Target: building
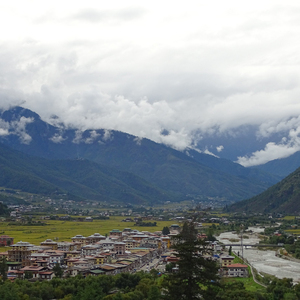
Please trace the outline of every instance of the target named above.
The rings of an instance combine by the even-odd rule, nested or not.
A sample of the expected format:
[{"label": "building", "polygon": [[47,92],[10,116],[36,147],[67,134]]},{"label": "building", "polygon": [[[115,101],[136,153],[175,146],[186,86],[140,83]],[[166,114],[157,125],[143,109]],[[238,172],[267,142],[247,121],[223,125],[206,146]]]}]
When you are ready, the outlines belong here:
[{"label": "building", "polygon": [[116,254],[121,255],[125,253],[126,245],[126,243],[120,242],[116,242],[114,245],[114,252],[115,250]]},{"label": "building", "polygon": [[230,265],[233,264],[234,257],[233,256],[225,255],[227,256],[222,256],[220,257],[221,267],[225,267]]},{"label": "building", "polygon": [[222,267],[221,275],[225,277],[248,277],[248,267],[249,266],[237,263],[236,264],[232,264],[227,266],[223,268]]},{"label": "building", "polygon": [[45,246],[49,247],[53,250],[57,250],[58,248],[58,243],[53,241],[54,240],[49,239],[45,240],[46,241],[40,243],[41,246]]},{"label": "building", "polygon": [[30,261],[32,250],[34,246],[34,245],[31,244],[27,242],[23,242],[21,241],[17,243],[12,245],[10,250],[8,250],[8,260],[10,261],[21,262],[23,266],[30,265]]},{"label": "building", "polygon": [[13,242],[14,238],[7,235],[1,235],[0,238],[0,246],[9,246],[13,244]]},{"label": "building", "polygon": [[71,238],[73,243],[80,243],[81,245],[85,245],[86,243],[86,238],[84,236],[80,235],[76,235],[76,236]]},{"label": "building", "polygon": [[86,244],[95,244],[100,241],[103,240],[107,239],[106,238],[106,237],[98,233],[96,233],[88,237],[86,237]]},{"label": "building", "polygon": [[110,238],[114,238],[118,239],[118,238],[122,237],[122,233],[121,231],[117,229],[112,229],[114,230],[110,231],[110,235],[109,236]]}]

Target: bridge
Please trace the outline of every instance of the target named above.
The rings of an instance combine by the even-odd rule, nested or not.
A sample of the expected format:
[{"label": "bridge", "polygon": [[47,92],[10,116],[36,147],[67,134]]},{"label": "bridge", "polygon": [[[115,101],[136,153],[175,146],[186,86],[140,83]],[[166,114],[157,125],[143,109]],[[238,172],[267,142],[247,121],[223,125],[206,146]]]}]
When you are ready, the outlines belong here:
[{"label": "bridge", "polygon": [[239,244],[219,244],[223,246],[242,247],[240,246],[247,247],[282,247],[285,245],[283,244],[244,244],[244,242],[242,246],[239,242]]}]

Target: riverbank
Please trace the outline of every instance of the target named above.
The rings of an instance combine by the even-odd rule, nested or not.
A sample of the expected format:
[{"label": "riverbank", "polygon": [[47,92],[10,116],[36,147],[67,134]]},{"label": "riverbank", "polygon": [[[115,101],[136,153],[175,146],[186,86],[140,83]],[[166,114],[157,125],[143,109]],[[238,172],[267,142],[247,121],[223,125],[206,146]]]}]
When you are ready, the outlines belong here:
[{"label": "riverbank", "polygon": [[[292,278],[295,283],[300,282],[300,262],[293,261],[276,256],[276,250],[259,250],[255,248],[244,248],[243,252],[241,247],[232,246],[232,250],[242,256],[242,251],[244,256],[253,268],[254,268],[260,273],[266,273],[275,276],[280,279],[285,278]],[[259,235],[264,229],[253,227],[248,229],[253,231],[245,234],[248,238],[243,240],[249,244],[253,244],[258,243],[260,239]],[[236,240],[241,238],[235,233],[231,232],[220,233],[220,236],[216,238],[222,243],[227,244],[236,244]]]}]

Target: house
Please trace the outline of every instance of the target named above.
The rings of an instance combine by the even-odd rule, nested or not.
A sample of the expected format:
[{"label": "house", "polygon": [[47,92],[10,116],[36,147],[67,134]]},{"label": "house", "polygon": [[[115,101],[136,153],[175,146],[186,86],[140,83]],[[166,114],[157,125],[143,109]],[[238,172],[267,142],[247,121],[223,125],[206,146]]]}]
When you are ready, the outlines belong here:
[{"label": "house", "polygon": [[35,265],[29,265],[31,266],[26,266],[20,269],[21,272],[23,272],[23,276],[25,276],[26,273],[31,274],[32,278],[35,279],[40,277],[39,273],[43,271],[48,271],[48,269],[44,267],[42,267]]},{"label": "house", "polygon": [[110,231],[110,233],[109,237],[112,238],[118,238],[122,237],[122,233],[121,231],[117,229],[112,229],[114,230]]},{"label": "house", "polygon": [[98,269],[94,269],[89,271],[89,275],[94,276],[103,275],[106,273],[102,270]]},{"label": "house", "polygon": [[86,243],[86,238],[84,236],[80,235],[76,235],[76,236],[71,238],[73,243],[80,243],[81,245],[85,245]]},{"label": "house", "polygon": [[43,280],[50,280],[54,278],[55,276],[53,271],[43,271],[39,272],[39,278]]},{"label": "house", "polygon": [[106,238],[106,237],[98,233],[96,233],[86,238],[86,243],[89,244],[95,244],[100,241],[103,240],[107,239]]},{"label": "house", "polygon": [[8,250],[8,259],[9,261],[22,262],[22,264],[23,266],[28,265],[30,265],[30,260],[31,254],[33,250],[31,249],[35,246],[27,242],[23,242],[21,241],[17,243],[12,245],[10,250]]},{"label": "house", "polygon": [[222,256],[220,257],[221,267],[225,267],[230,265],[233,264],[234,257],[233,256],[225,255],[226,256]]},{"label": "house", "polygon": [[54,240],[48,239],[46,240],[45,241],[40,243],[41,246],[47,246],[51,249],[53,250],[57,250],[58,249],[58,245],[57,242],[52,241]]},{"label": "house", "polygon": [[237,263],[236,264],[232,264],[227,266],[223,268],[222,267],[221,275],[223,275],[225,277],[248,277],[248,267],[249,266]]},{"label": "house", "polygon": [[116,242],[114,245],[114,250],[116,253],[117,254],[123,254],[125,253],[126,243],[120,242]]},{"label": "house", "polygon": [[13,244],[13,242],[14,238],[7,235],[1,235],[0,238],[0,246],[9,246]]}]

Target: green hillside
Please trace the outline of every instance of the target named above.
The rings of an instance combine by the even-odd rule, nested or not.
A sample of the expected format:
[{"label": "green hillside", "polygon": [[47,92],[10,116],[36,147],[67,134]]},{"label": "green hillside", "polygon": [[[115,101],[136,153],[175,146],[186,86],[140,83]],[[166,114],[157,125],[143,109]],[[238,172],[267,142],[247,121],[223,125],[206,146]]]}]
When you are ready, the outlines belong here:
[{"label": "green hillside", "polygon": [[268,213],[275,212],[289,214],[300,214],[300,167],[297,170],[288,176],[280,182],[271,187],[264,192],[250,199],[233,204],[229,209],[232,211],[247,212],[257,212]]},{"label": "green hillside", "polygon": [[159,189],[148,183],[144,180],[130,173],[120,171],[85,160],[48,160],[41,158],[32,157],[8,148],[0,144],[0,166],[1,170],[0,177],[0,186],[9,188],[18,189],[22,191],[39,194],[68,193],[73,200],[88,199],[103,201],[115,201],[135,203],[146,203],[177,200],[175,196]]},{"label": "green hillside", "polygon": [[[26,132],[31,138],[30,143],[23,143],[17,134],[10,134],[0,138],[0,142],[11,148],[36,157],[55,160],[47,164],[45,160],[39,162],[38,158],[30,164],[21,169],[17,168],[13,170],[19,176],[29,171],[27,180],[33,179],[37,180],[39,189],[52,190],[56,188],[80,197],[105,199],[107,197],[130,199],[136,203],[140,201],[145,201],[155,202],[165,200],[175,201],[190,198],[210,200],[223,199],[227,204],[251,197],[260,193],[276,182],[276,178],[260,171],[250,170],[232,162],[189,150],[182,152],[144,138],[139,138],[119,131],[97,130],[88,130],[81,132],[75,129],[56,127],[46,123],[34,112],[20,107],[16,107],[0,113],[2,119],[7,123],[14,122],[22,117],[31,118],[33,122],[26,124]],[[46,171],[40,166],[44,164],[48,165]],[[53,137],[60,137],[59,141],[54,141]],[[14,184],[13,179],[10,179],[10,185]],[[65,165],[63,170],[60,164]],[[66,159],[69,163],[63,163]],[[81,170],[76,168],[80,165]]]}]

